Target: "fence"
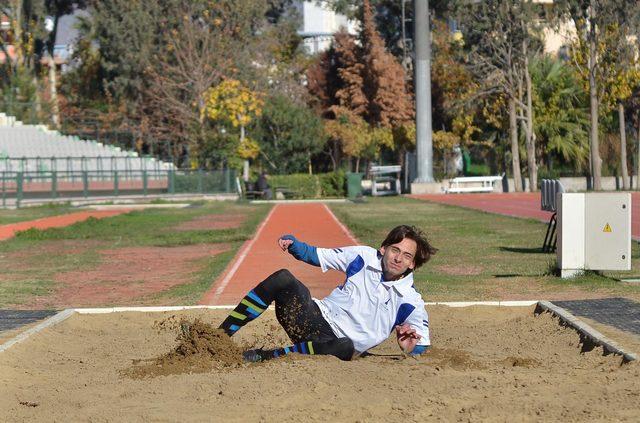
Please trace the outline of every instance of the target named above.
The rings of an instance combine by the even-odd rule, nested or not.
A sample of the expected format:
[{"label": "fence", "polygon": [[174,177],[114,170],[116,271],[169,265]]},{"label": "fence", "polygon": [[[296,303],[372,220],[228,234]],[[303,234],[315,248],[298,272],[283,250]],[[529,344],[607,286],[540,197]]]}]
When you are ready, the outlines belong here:
[{"label": "fence", "polygon": [[0,156],[0,172],[66,172],[71,173],[79,171],[116,171],[121,172],[125,177],[130,178],[134,171],[141,171],[145,170],[153,172],[167,171],[172,169],[172,164],[159,161],[149,156],[121,156],[94,156],[90,157],[80,156],[56,157],[4,157]]},{"label": "fence", "polygon": [[139,194],[146,195],[151,193],[158,194],[196,193],[201,194],[235,193],[233,182],[235,178],[235,171],[231,170],[216,171],[196,170],[143,170],[126,171],[108,170],[54,171],[0,171],[0,187],[2,207],[6,207],[11,200],[19,208],[22,201],[29,198],[52,199],[71,197],[114,196]]}]

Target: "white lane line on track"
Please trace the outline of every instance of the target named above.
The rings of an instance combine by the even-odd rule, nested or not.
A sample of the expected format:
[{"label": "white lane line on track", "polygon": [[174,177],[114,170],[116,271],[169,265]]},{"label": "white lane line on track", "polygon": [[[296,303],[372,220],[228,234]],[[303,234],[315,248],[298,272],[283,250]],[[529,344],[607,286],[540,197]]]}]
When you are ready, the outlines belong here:
[{"label": "white lane line on track", "polygon": [[215,291],[213,298],[211,302],[215,303],[227,286],[246,257],[249,251],[253,245],[260,235],[266,224],[270,219],[274,212],[280,205],[275,205],[271,210],[267,216],[260,225],[254,236],[244,247],[230,270],[225,276]]},{"label": "white lane line on track", "polygon": [[323,206],[328,213],[333,219],[340,228],[345,235],[347,235],[354,243],[355,244],[359,244],[358,240],[355,237],[342,222],[339,221],[339,220],[327,205],[323,203]]}]

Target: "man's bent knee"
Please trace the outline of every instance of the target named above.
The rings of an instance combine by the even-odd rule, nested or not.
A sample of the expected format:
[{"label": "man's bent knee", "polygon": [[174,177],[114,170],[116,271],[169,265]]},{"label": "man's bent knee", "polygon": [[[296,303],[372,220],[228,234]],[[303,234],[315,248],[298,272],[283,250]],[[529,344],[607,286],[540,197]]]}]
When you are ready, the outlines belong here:
[{"label": "man's bent knee", "polygon": [[266,289],[275,295],[279,291],[289,288],[296,282],[296,278],[294,276],[289,270],[285,269],[280,269],[269,276],[262,284],[264,287]]},{"label": "man's bent knee", "polygon": [[280,279],[295,279],[294,275],[287,269],[283,268],[283,269],[278,270],[269,276],[270,278],[273,277]]}]

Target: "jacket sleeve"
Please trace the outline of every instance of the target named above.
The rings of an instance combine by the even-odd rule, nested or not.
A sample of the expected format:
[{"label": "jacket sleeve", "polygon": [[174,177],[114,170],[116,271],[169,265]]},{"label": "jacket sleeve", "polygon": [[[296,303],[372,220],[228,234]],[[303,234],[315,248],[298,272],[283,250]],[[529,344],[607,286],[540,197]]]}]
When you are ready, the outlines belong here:
[{"label": "jacket sleeve", "polygon": [[281,239],[290,240],[294,242],[288,247],[288,252],[297,259],[306,263],[319,267],[320,265],[317,252],[317,247],[311,246],[305,243],[298,240],[292,235],[288,234],[281,237]]}]

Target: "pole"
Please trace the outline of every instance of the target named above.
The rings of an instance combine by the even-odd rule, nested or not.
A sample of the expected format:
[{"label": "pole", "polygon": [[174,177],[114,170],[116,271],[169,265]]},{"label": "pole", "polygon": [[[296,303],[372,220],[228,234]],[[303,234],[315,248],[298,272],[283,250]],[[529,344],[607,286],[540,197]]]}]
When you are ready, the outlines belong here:
[{"label": "pole", "polygon": [[433,182],[433,154],[431,108],[431,82],[430,78],[431,56],[428,0],[414,0],[414,27],[415,73],[416,119],[417,170],[417,178],[414,182]]}]

